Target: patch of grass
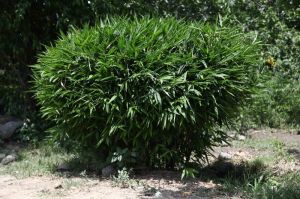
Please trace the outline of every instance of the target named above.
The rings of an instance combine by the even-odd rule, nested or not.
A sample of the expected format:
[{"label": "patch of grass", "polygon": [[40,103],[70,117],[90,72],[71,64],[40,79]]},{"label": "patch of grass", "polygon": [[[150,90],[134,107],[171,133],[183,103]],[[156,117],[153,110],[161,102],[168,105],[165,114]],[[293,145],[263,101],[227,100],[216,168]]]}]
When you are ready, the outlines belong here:
[{"label": "patch of grass", "polygon": [[[254,160],[245,163],[241,165],[235,165],[233,169],[229,170],[226,176],[222,178],[218,178],[217,180],[222,186],[222,191],[232,195],[243,195],[243,197],[251,199],[295,199],[299,198],[300,194],[300,171],[292,172],[288,172],[283,169],[280,173],[276,173],[271,167],[279,161],[285,160],[287,165],[291,161],[295,161],[287,152],[283,143],[279,141],[273,141],[270,146],[273,151],[275,155],[271,162],[266,162],[264,157],[260,157]],[[282,169],[281,167],[278,168]]]},{"label": "patch of grass", "polygon": [[222,186],[222,191],[226,192],[230,194],[234,194],[235,195],[244,192],[244,188],[249,184],[254,181],[258,178],[261,178],[268,173],[267,167],[263,160],[258,158],[257,159],[247,162],[243,162],[239,164],[234,165],[232,169],[228,170],[227,174],[222,178],[217,179],[217,180]]},{"label": "patch of grass", "polygon": [[274,150],[275,154],[276,152],[277,160],[283,160],[281,159],[288,161],[295,161],[295,157],[289,153],[283,142],[276,140],[273,142]]},{"label": "patch of grass", "polygon": [[262,151],[263,153],[258,154],[258,157],[264,161],[264,162],[269,164],[273,164],[279,161],[280,160],[293,161],[295,160],[294,156],[289,153],[285,144],[285,143],[277,139],[272,138],[270,139],[264,139],[260,140],[256,139],[247,139],[244,141],[233,141],[232,144],[233,146],[241,148],[250,148],[254,149],[258,151]]},{"label": "patch of grass", "polygon": [[67,190],[68,190],[73,187],[78,188],[76,187],[81,187],[87,183],[87,180],[83,178],[70,178],[68,179],[69,178],[65,179],[64,180],[62,184],[62,187]]},{"label": "patch of grass", "polygon": [[262,163],[263,161],[265,165],[272,165],[274,162],[276,158],[274,155],[261,155],[256,158],[257,159],[258,159],[262,161]]},{"label": "patch of grass", "polygon": [[[300,171],[290,173],[290,165],[291,165],[298,160],[288,152],[287,147],[284,142],[274,138],[258,140],[250,138],[242,142],[240,141],[234,141],[233,146],[244,149],[247,148],[252,148],[260,152],[255,160],[249,162],[243,174],[236,175],[232,172],[221,181],[222,186],[224,191],[228,193],[235,194],[242,193],[243,197],[254,199],[295,199],[300,197]],[[258,170],[252,168],[260,168]]]},{"label": "patch of grass", "polygon": [[274,139],[263,139],[261,140],[253,139],[249,138],[251,139],[247,139],[244,141],[240,141],[234,140],[232,143],[233,146],[240,147],[242,148],[247,147],[252,148],[258,150],[273,150],[274,147],[273,142],[276,140]]},{"label": "patch of grass", "polygon": [[293,173],[288,173],[281,176],[276,176],[270,177],[267,179],[263,180],[263,178],[256,179],[253,183],[249,184],[246,187],[247,198],[260,199],[295,199],[299,198],[300,194],[300,171]]},{"label": "patch of grass", "polygon": [[52,175],[57,165],[72,158],[74,156],[63,151],[63,150],[56,147],[52,147],[48,145],[44,145],[38,148],[27,147],[23,149],[18,153],[18,157],[17,161],[5,166],[0,166],[0,174],[9,174],[21,178],[32,176],[47,175]]}]

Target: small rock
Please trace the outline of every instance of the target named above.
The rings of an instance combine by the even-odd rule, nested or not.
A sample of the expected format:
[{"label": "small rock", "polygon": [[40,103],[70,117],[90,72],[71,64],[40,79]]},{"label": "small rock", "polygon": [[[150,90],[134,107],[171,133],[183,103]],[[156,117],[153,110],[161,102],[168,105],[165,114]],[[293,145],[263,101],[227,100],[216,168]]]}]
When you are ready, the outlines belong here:
[{"label": "small rock", "polygon": [[0,125],[0,138],[3,139],[7,139],[11,137],[17,130],[23,126],[24,122],[20,121],[10,121],[2,125]]},{"label": "small rock", "polygon": [[225,147],[230,145],[226,142],[222,141],[220,145],[221,147]]},{"label": "small rock", "polygon": [[59,164],[56,169],[56,170],[61,172],[68,171],[70,170],[69,165],[65,163],[61,163],[63,164]]},{"label": "small rock", "polygon": [[17,158],[18,157],[14,154],[10,155],[9,155],[2,159],[1,163],[2,165],[6,165],[10,163],[15,161]]},{"label": "small rock", "polygon": [[50,190],[46,188],[44,189],[43,189],[39,192],[45,193],[49,193],[50,191]]},{"label": "small rock", "polygon": [[239,141],[245,141],[246,140],[246,136],[242,135],[238,135],[237,138]]},{"label": "small rock", "polygon": [[218,158],[218,159],[223,160],[227,160],[232,158],[232,155],[228,153],[222,152],[220,152]]},{"label": "small rock", "polygon": [[116,169],[112,166],[114,165],[109,165],[107,166],[103,168],[102,168],[101,172],[103,177],[109,177],[116,174]]},{"label": "small rock", "polygon": [[146,188],[143,186],[137,186],[135,189],[135,190],[140,191],[140,192],[144,190]]},{"label": "small rock", "polygon": [[192,195],[192,192],[190,191],[186,191],[182,192],[182,194],[183,197],[188,197]]},{"label": "small rock", "polygon": [[2,125],[10,121],[16,121],[17,119],[13,117],[9,116],[0,115],[0,125]]},{"label": "small rock", "polygon": [[59,183],[55,185],[54,188],[57,189],[62,189],[63,187],[61,183]]},{"label": "small rock", "polygon": [[219,184],[214,183],[211,179],[210,181],[204,184],[204,187],[207,189],[213,189],[219,187]]},{"label": "small rock", "polygon": [[144,195],[147,196],[153,197],[158,191],[158,190],[152,187],[149,189],[144,191]]},{"label": "small rock", "polygon": [[0,160],[1,162],[3,158],[4,159],[6,156],[6,154],[0,153]]}]

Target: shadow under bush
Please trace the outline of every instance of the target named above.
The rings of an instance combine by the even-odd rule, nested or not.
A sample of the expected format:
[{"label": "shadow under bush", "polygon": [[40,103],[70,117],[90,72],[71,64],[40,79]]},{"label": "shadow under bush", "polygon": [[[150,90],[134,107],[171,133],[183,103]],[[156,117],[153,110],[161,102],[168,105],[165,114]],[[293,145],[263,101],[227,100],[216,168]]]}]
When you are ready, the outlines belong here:
[{"label": "shadow under bush", "polygon": [[297,198],[300,194],[300,172],[298,171],[291,173],[285,173],[281,175],[278,175],[265,165],[260,159],[256,159],[256,160],[248,162],[236,162],[220,160],[217,161],[207,167],[204,168],[199,172],[202,173],[201,178],[210,180],[213,179],[222,184],[222,187],[226,192],[234,194],[243,192],[243,196],[246,198],[269,199],[283,199],[281,198],[293,199]]},{"label": "shadow under bush", "polygon": [[222,126],[228,124],[238,115],[238,109],[250,95],[252,85],[251,76],[259,56],[259,46],[252,34],[242,34],[240,29],[221,27],[193,22],[180,21],[173,19],[151,19],[147,18],[130,20],[118,18],[104,21],[95,27],[86,27],[80,31],[75,29],[68,34],[63,36],[51,47],[39,56],[38,63],[34,66],[35,92],[44,117],[54,122],[56,126],[51,130],[53,138],[57,140],[76,140],[82,150],[87,149],[93,151],[98,159],[108,163],[114,162],[120,164],[133,165],[137,164],[159,168],[180,168],[192,161],[198,162],[203,160],[213,146],[226,140],[226,134],[218,129]]}]

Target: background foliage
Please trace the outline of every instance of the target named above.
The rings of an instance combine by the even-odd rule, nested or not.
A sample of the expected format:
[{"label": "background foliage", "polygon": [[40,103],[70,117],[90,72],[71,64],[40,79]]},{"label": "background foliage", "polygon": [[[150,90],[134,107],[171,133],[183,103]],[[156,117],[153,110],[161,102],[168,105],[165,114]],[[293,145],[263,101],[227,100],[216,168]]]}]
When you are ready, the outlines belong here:
[{"label": "background foliage", "polygon": [[300,77],[300,31],[299,33],[300,11],[300,1],[236,1],[231,5],[227,4],[226,8],[222,15],[228,18],[229,23],[239,23],[243,26],[245,31],[252,30],[258,32],[260,39],[266,44],[262,52],[262,65],[257,77],[258,79],[257,92],[253,97],[253,102],[244,108],[244,112],[242,116],[243,128],[255,127],[256,126],[282,127],[289,125],[299,125],[299,121]]}]

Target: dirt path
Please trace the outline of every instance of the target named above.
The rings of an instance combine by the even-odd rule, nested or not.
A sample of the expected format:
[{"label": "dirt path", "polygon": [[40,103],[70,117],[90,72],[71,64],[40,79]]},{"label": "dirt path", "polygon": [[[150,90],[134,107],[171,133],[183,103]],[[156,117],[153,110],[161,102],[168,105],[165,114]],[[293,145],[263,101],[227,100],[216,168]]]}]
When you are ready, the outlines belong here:
[{"label": "dirt path", "polygon": [[151,191],[147,193],[129,188],[123,188],[113,187],[109,180],[88,179],[76,178],[65,179],[56,177],[32,177],[20,179],[7,175],[0,177],[0,198],[7,199],[42,199],[40,198],[63,199],[138,199],[136,198],[149,199],[159,198],[168,199],[178,198],[193,199],[208,199],[213,198],[217,199],[226,198],[238,198],[236,197],[230,197],[223,193],[217,192],[218,185],[212,182],[203,182],[199,181],[186,183],[182,183],[178,181],[162,179],[156,175],[151,177],[144,178],[142,181],[156,188],[155,190],[159,190],[159,195],[157,196]]},{"label": "dirt path", "polygon": [[[208,182],[197,180],[198,181],[181,182],[176,176],[174,179],[174,174],[169,178],[165,171],[162,173],[158,172],[150,175],[144,175],[139,177],[140,182],[145,183],[153,188],[146,192],[142,190],[126,188],[113,187],[110,180],[72,177],[71,178],[49,177],[42,176],[40,177],[30,177],[22,179],[18,179],[9,175],[0,176],[0,198],[7,199],[42,199],[40,198],[63,199],[138,199],[136,198],[149,199],[159,198],[168,199],[176,199],[180,198],[191,199],[208,199],[213,198],[217,199],[226,198],[238,198],[236,197],[230,197],[225,194],[218,191],[219,185],[209,181]],[[155,195],[158,191],[159,195]]]},{"label": "dirt path", "polygon": [[17,179],[11,176],[0,176],[0,198],[7,199],[30,199],[51,198],[56,199],[60,198],[67,199],[105,199],[109,198],[116,199],[134,199],[139,198],[138,193],[132,189],[123,189],[111,186],[111,183],[107,180],[88,179],[76,178],[65,179],[56,177],[31,177],[23,179]]}]

